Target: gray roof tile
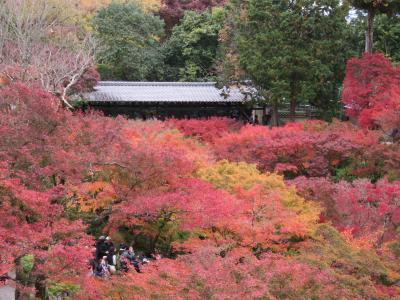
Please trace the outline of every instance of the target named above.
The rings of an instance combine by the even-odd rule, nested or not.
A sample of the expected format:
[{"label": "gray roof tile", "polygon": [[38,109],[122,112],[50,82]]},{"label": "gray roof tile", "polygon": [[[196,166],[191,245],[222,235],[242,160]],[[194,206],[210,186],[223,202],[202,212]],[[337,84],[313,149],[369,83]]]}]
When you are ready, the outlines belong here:
[{"label": "gray roof tile", "polygon": [[225,98],[221,94],[221,90],[217,88],[213,82],[132,82],[110,81],[100,81],[93,92],[86,94],[87,99],[91,102],[243,102],[245,97],[238,88],[231,88],[229,96]]}]

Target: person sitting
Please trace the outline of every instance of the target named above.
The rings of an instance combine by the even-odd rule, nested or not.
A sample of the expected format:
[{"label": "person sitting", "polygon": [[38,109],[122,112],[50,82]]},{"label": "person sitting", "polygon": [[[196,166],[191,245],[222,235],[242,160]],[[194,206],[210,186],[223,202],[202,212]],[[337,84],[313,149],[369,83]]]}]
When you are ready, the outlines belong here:
[{"label": "person sitting", "polygon": [[150,261],[147,257],[143,256],[141,259],[143,265],[149,263]]},{"label": "person sitting", "polygon": [[104,256],[101,260],[100,258],[99,264],[97,268],[97,271],[99,275],[99,277],[105,278],[109,278],[110,276],[109,266],[107,262],[107,256]]},{"label": "person sitting", "polygon": [[122,255],[123,252],[127,250],[128,246],[127,248],[127,245],[122,243],[121,245],[120,243],[119,254],[120,255]]},{"label": "person sitting", "polygon": [[145,265],[149,263],[150,262],[149,258],[147,258],[143,252],[140,252],[138,255],[138,259],[141,265]]},{"label": "person sitting", "polygon": [[140,263],[137,259],[134,251],[132,246],[130,246],[129,249],[126,249],[122,252],[121,257],[125,257],[131,264],[132,265],[134,266],[135,270],[139,273],[141,272],[140,267]]},{"label": "person sitting", "polygon": [[126,258],[130,261],[131,261],[135,259],[135,253],[132,246],[131,245],[128,249],[124,248],[121,254],[121,256],[127,257]]},{"label": "person sitting", "polygon": [[117,257],[116,259],[115,249],[113,245],[111,245],[106,253],[107,253],[107,257],[106,255],[108,266],[109,264],[109,269],[112,274],[114,274],[116,273]]},{"label": "person sitting", "polygon": [[123,272],[128,272],[129,270],[129,261],[126,257],[122,255],[126,250],[127,249],[126,245],[123,245],[123,243],[120,247],[119,253],[117,257],[117,269]]}]

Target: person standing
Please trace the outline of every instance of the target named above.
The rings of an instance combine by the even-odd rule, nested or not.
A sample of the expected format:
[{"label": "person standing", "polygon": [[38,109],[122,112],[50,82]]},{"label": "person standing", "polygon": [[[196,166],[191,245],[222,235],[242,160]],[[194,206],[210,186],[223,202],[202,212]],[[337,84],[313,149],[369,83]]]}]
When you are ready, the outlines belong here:
[{"label": "person standing", "polygon": [[101,259],[105,254],[106,256],[107,247],[105,243],[106,237],[101,235],[96,243],[96,251],[95,255],[97,260]]}]

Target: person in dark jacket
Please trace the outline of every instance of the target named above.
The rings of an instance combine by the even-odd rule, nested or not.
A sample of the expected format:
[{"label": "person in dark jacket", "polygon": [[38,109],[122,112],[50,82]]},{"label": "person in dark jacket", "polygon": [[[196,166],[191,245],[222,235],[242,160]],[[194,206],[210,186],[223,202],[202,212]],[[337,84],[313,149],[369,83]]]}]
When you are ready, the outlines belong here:
[{"label": "person in dark jacket", "polygon": [[122,251],[121,256],[127,257],[126,258],[130,261],[131,261],[136,259],[134,249],[133,251],[133,247],[129,247],[129,249],[126,249],[126,248]]},{"label": "person in dark jacket", "polygon": [[96,243],[96,253],[95,255],[97,260],[101,259],[105,254],[106,256],[107,246],[105,243],[106,237],[102,236],[101,235]]},{"label": "person in dark jacket", "polygon": [[105,242],[106,251],[108,251],[109,253],[110,249],[114,249],[115,251],[115,248],[114,244],[109,236],[108,235],[105,239],[105,240],[104,244]]}]

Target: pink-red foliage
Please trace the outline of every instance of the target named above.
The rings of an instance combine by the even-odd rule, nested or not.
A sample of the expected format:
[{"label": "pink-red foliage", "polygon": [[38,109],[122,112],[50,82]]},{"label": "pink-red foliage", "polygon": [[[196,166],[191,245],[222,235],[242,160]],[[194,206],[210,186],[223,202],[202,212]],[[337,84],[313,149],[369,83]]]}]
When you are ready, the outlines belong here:
[{"label": "pink-red foliage", "polygon": [[202,142],[212,143],[227,133],[234,132],[238,131],[243,124],[233,119],[216,117],[212,117],[208,119],[171,119],[167,121],[172,127],[177,128],[187,136],[199,138]]},{"label": "pink-red foliage", "polygon": [[337,222],[339,220],[338,213],[336,209],[334,200],[333,199],[333,195],[335,191],[335,185],[332,181],[325,177],[317,177],[309,178],[302,176],[300,176],[288,182],[289,184],[293,184],[296,188],[297,192],[303,197],[308,200],[312,200],[321,203],[323,208],[321,212],[320,218],[322,222],[331,221]]},{"label": "pink-red foliage", "polygon": [[335,123],[330,125],[314,121],[301,124],[290,124],[284,127],[270,129],[263,126],[243,126],[240,131],[226,134],[214,142],[214,148],[218,158],[234,161],[244,161],[257,164],[260,170],[281,173],[292,176],[302,175],[313,176],[325,176],[331,174],[336,167],[350,158],[358,154],[362,154],[365,149],[378,142],[378,135],[370,132],[363,132],[357,130],[349,124]]},{"label": "pink-red foliage", "polygon": [[[382,295],[397,296],[394,286],[396,276],[390,273],[385,288],[379,281],[380,274],[385,275],[386,269],[379,264],[380,271],[376,274],[364,266],[369,262],[360,261],[346,240],[367,238],[386,255],[388,242],[394,241],[400,224],[400,182],[383,179],[374,184],[366,180],[334,183],[328,178],[309,178],[313,176],[337,175],[335,170],[354,161],[357,174],[370,174],[375,165],[390,163],[392,170],[400,166],[397,146],[380,144],[377,132],[361,131],[348,124],[336,123],[309,122],[271,129],[260,126],[243,126],[228,119],[137,122],[121,118],[107,118],[95,113],[81,114],[63,110],[51,94],[19,84],[13,84],[0,89],[0,223],[0,274],[15,268],[19,258],[29,254],[34,254],[35,264],[31,276],[41,278],[42,284],[69,283],[82,287],[76,299],[131,299],[166,298],[181,299],[236,299],[240,298],[297,299],[325,298],[329,295],[344,299],[354,299],[361,296],[375,298],[362,290],[366,278],[367,289],[376,292],[376,283]],[[94,240],[85,233],[87,229],[81,219],[102,221],[106,232],[125,242],[123,233],[145,236],[152,244],[152,250],[161,242],[168,243],[176,258],[151,262],[141,275],[130,271],[125,277],[113,276],[109,282],[84,277]],[[289,176],[308,175],[292,181],[307,201],[297,195],[295,190],[286,186],[281,175],[260,173],[255,166],[222,162],[211,165],[213,152],[217,158],[256,163],[260,170],[281,172]],[[320,221],[331,221],[343,234],[338,233],[328,224],[318,224],[319,205],[312,205],[311,200],[317,201],[325,208]],[[329,243],[316,233],[317,228],[325,227]],[[362,281],[358,277],[357,264],[362,265]],[[389,255],[392,262],[398,261],[393,253]],[[336,253],[347,252],[343,260]],[[375,254],[373,264],[380,261]],[[24,290],[33,288],[25,285]]]},{"label": "pink-red foliage", "polygon": [[341,218],[341,222],[337,225],[344,228],[350,228],[355,236],[371,235],[372,240],[375,233],[375,242],[381,245],[383,241],[395,238],[396,229],[400,226],[400,182],[389,183],[385,178],[374,185],[366,180],[357,180],[351,184],[343,182],[339,183],[336,188],[336,193],[334,194],[336,206]]},{"label": "pink-red foliage", "polygon": [[[74,278],[87,271],[87,262],[91,255],[92,240],[85,234],[86,227],[79,221],[72,221],[67,218],[69,208],[74,208],[78,198],[85,195],[93,200],[104,196],[101,184],[106,184],[108,197],[113,201],[122,201],[148,190],[155,191],[186,177],[209,159],[208,154],[194,140],[186,138],[180,133],[159,122],[142,123],[129,121],[123,118],[107,118],[95,113],[83,114],[66,111],[60,107],[56,98],[46,92],[17,83],[0,89],[0,177],[0,202],[1,206],[0,239],[4,242],[0,251],[1,261],[0,270],[1,274],[15,267],[15,259],[27,254],[33,254],[40,263],[35,264],[35,271],[53,282],[77,282]],[[87,186],[100,186],[100,190],[92,192]],[[108,207],[92,205],[96,208],[107,209]]]},{"label": "pink-red foliage", "polygon": [[210,184],[197,179],[182,179],[174,186],[167,191],[153,195],[148,195],[130,198],[121,204],[115,207],[109,223],[111,228],[125,227],[132,228],[145,222],[150,222],[161,218],[166,222],[176,222],[181,230],[207,229],[232,219],[237,212],[238,206],[238,200],[226,192],[216,189]]},{"label": "pink-red foliage", "polygon": [[84,232],[84,227],[81,221],[70,221],[65,218],[63,207],[57,203],[58,197],[64,193],[59,187],[45,192],[38,192],[29,190],[22,186],[19,180],[0,180],[0,239],[2,243],[0,251],[0,275],[13,270],[15,260],[25,255],[31,254],[35,255],[35,272],[39,272],[56,281],[68,279],[73,281],[73,277],[84,275],[87,271],[87,262],[91,255],[91,245],[93,241]]},{"label": "pink-red foliage", "polygon": [[338,229],[350,231],[355,238],[367,238],[377,246],[381,246],[382,243],[396,238],[396,231],[400,225],[400,183],[397,181],[388,183],[387,179],[383,179],[374,184],[365,179],[357,180],[352,183],[342,181],[336,184],[324,178],[310,178],[300,177],[292,181],[301,195],[309,199],[315,200],[321,203],[325,209],[322,215],[324,220],[331,221]]},{"label": "pink-red foliage", "polygon": [[40,187],[62,183],[75,185],[84,180],[96,180],[101,172],[105,170],[112,171],[120,177],[125,173],[127,177],[123,185],[121,180],[113,182],[118,184],[123,193],[134,190],[147,184],[148,187],[160,185],[191,173],[195,168],[208,159],[208,155],[192,141],[184,138],[180,133],[173,132],[160,122],[149,122],[145,124],[129,121],[120,117],[115,119],[103,117],[97,114],[75,115],[70,112],[60,109],[55,98],[49,94],[37,89],[31,89],[16,83],[0,90],[0,132],[3,137],[0,141],[0,159],[8,164],[14,175],[33,186]]},{"label": "pink-red foliage", "polygon": [[[146,299],[152,294],[165,299],[256,299],[260,298],[273,299],[302,299],[321,298],[333,292],[339,297],[351,297],[345,290],[339,287],[328,273],[311,266],[291,260],[279,255],[269,254],[263,255],[258,258],[245,251],[233,251],[223,258],[218,253],[218,249],[211,247],[204,246],[196,253],[180,257],[175,260],[164,259],[151,265],[144,270],[143,276],[132,278],[133,285],[141,288],[138,297]],[[154,290],[153,282],[157,282],[158,289]]]},{"label": "pink-red foliage", "polygon": [[348,61],[346,69],[346,76],[344,82],[344,87],[341,101],[345,104],[346,112],[350,117],[355,117],[362,128],[382,128],[388,130],[400,127],[400,118],[397,113],[400,109],[400,68],[391,64],[391,62],[380,53],[371,54],[365,53],[362,58],[354,58]]}]

